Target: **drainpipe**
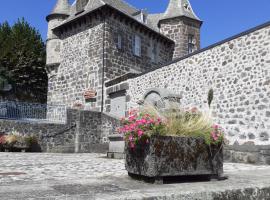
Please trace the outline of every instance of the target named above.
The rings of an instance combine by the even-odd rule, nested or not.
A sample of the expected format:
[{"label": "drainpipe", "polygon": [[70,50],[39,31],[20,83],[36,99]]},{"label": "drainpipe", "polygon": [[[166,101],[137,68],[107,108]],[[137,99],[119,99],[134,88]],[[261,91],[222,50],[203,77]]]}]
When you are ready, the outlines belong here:
[{"label": "drainpipe", "polygon": [[80,130],[80,124],[81,114],[81,110],[78,110],[78,114],[76,118],[76,122],[75,135],[75,153],[79,153],[80,151],[80,135],[81,137]]},{"label": "drainpipe", "polygon": [[102,114],[104,111],[104,86],[105,82],[104,84],[105,80],[105,65],[106,67],[105,58],[105,41],[106,33],[105,35],[106,25],[106,13],[103,13],[103,59],[102,63],[103,61],[102,74],[102,95],[101,110]]}]

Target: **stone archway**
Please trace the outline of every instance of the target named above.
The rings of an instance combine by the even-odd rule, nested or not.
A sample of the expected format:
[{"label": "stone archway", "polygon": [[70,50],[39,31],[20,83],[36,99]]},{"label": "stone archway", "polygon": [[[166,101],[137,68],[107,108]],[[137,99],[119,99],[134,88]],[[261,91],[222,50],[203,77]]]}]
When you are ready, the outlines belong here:
[{"label": "stone archway", "polygon": [[147,104],[161,109],[165,109],[169,106],[170,102],[173,102],[180,103],[180,99],[183,97],[181,95],[175,94],[166,89],[158,88],[154,88],[150,89],[144,94],[142,104],[147,105]]}]

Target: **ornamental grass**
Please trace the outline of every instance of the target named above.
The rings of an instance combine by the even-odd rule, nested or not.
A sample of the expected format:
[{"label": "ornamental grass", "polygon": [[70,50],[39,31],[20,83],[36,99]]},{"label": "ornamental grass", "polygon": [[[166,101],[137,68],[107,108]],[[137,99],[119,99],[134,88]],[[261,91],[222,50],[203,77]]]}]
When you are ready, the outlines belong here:
[{"label": "ornamental grass", "polygon": [[176,136],[183,137],[197,137],[204,138],[205,142],[209,145],[214,144],[219,144],[223,142],[224,136],[222,128],[218,125],[214,123],[210,113],[205,111],[200,111],[196,108],[186,109],[181,108],[175,103],[173,102],[166,106],[166,109],[161,109],[155,106],[151,105],[146,105],[137,110],[131,110],[127,118],[122,119],[123,126],[118,131],[123,134],[130,147],[130,148],[134,148],[136,145],[149,143],[149,138],[154,135]]}]

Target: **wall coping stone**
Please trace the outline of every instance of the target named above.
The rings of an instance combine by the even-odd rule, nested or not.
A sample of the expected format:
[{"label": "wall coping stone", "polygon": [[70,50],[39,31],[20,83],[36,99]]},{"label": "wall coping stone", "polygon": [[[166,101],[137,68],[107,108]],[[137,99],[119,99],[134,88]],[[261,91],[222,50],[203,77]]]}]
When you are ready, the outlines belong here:
[{"label": "wall coping stone", "polygon": [[108,87],[112,86],[127,80],[131,78],[137,77],[136,76],[140,73],[127,73],[123,75],[109,81],[105,83],[105,86]]}]

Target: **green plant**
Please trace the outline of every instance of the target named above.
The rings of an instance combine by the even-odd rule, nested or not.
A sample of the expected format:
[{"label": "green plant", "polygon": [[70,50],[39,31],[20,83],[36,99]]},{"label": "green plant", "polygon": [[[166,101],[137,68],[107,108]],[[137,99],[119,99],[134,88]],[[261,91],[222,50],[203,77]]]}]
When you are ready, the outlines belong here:
[{"label": "green plant", "polygon": [[26,144],[26,146],[30,147],[31,146],[37,144],[38,144],[38,140],[36,136],[26,136],[24,139],[24,140]]},{"label": "green plant", "polygon": [[210,89],[208,92],[208,105],[210,109],[210,107],[214,97],[214,93],[213,89]]},{"label": "green plant", "polygon": [[136,110],[133,110],[129,112],[129,116],[128,118],[124,118],[121,120],[123,125],[124,126],[119,129],[119,132],[124,134],[125,139],[128,143],[130,148],[134,149],[136,145],[141,144],[145,144],[149,143],[149,139],[151,135],[162,134],[164,130],[165,125],[160,118],[156,115],[149,113],[151,112],[142,111],[140,112]]},{"label": "green plant", "polygon": [[124,134],[126,139],[129,143],[130,147],[134,148],[138,144],[147,142],[151,135],[165,135],[187,137],[199,137],[204,138],[206,144],[211,145],[215,145],[220,144],[224,141],[224,136],[222,128],[214,123],[211,116],[209,112],[204,112],[200,111],[196,108],[188,109],[182,109],[176,104],[173,103],[168,105],[166,109],[161,110],[155,106],[149,105],[142,107],[140,111],[132,111],[127,119],[122,120],[124,126],[120,128],[120,132]]}]

